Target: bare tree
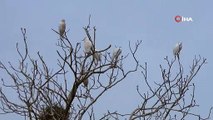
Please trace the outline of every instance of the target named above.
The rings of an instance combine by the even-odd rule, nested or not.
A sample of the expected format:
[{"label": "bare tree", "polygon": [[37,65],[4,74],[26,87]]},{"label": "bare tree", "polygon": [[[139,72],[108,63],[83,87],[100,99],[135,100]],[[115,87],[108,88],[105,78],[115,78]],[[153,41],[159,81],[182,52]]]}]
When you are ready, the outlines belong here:
[{"label": "bare tree", "polygon": [[211,106],[207,117],[201,117],[201,115],[192,112],[193,108],[200,106],[196,103],[195,96],[195,85],[192,81],[199,71],[203,65],[207,63],[205,58],[201,58],[201,56],[194,58],[188,74],[184,75],[184,68],[179,59],[175,59],[170,61],[168,57],[164,58],[166,62],[166,68],[160,65],[161,75],[161,82],[159,83],[154,82],[155,86],[151,85],[148,79],[148,67],[147,63],[140,65],[142,75],[148,88],[148,92],[141,92],[139,86],[137,86],[137,91],[142,100],[141,104],[130,113],[126,114],[121,114],[117,112],[109,112],[101,119],[107,119],[111,118],[118,119],[125,117],[129,118],[129,120],[136,120],[134,119],[141,120],[177,120],[192,119],[205,120],[210,119],[211,112],[213,108]]},{"label": "bare tree", "polygon": [[[144,93],[139,90],[139,86],[137,90],[142,99],[142,104],[131,113],[125,114],[121,114],[117,112],[107,112],[101,119],[118,119],[122,118],[137,119],[183,119],[190,115],[202,119],[200,116],[190,112],[192,108],[197,106],[194,96],[195,92],[195,85],[191,82],[202,66],[206,63],[206,59],[199,58],[195,58],[188,75],[183,75],[183,67],[179,59],[170,61],[167,57],[165,58],[168,68],[164,68],[160,65],[162,76],[162,83],[155,83],[155,86],[151,86],[148,80],[148,74],[147,63],[144,65],[139,65],[139,62],[136,57],[136,54],[142,42],[143,41],[137,41],[133,47],[129,44],[130,54],[121,54],[121,51],[117,50],[116,54],[112,55],[111,50],[111,45],[107,46],[104,49],[96,50],[96,27],[90,28],[90,21],[87,26],[83,28],[89,40],[92,43],[91,52],[83,52],[82,44],[80,42],[74,45],[68,37],[66,32],[59,38],[57,45],[59,49],[57,52],[58,57],[57,61],[58,68],[55,70],[47,65],[47,61],[45,61],[43,56],[38,52],[38,59],[32,58],[28,51],[27,36],[27,31],[25,28],[21,28],[24,42],[24,52],[21,52],[19,48],[19,44],[16,44],[16,48],[17,52],[20,57],[19,62],[19,66],[15,66],[9,62],[9,67],[0,61],[0,68],[11,78],[9,82],[2,78],[2,83],[0,91],[0,97],[1,103],[0,107],[3,113],[15,113],[28,119],[33,120],[60,120],[77,119],[81,120],[85,116],[90,119],[97,119],[95,116],[93,106],[98,100],[102,96],[110,89],[125,79],[126,77],[135,72],[140,68],[142,69],[141,74],[144,78],[145,82],[149,89],[148,91]],[[132,68],[124,69],[123,61],[130,57],[133,58]],[[8,89],[17,94],[17,99],[9,99],[9,94],[3,91],[8,90]],[[178,64],[179,72],[175,74],[172,70],[176,61]],[[56,34],[60,34],[57,30],[52,29]],[[210,112],[209,115],[206,119],[210,118]]]},{"label": "bare tree", "polygon": [[[110,89],[127,77],[130,73],[135,72],[138,68],[138,62],[135,57],[135,54],[141,42],[136,43],[136,47],[130,54],[117,56],[116,59],[112,59],[112,55],[110,52],[111,45],[110,45],[103,49],[96,51],[96,28],[90,29],[89,25],[83,28],[92,45],[91,53],[82,53],[82,46],[80,42],[75,45],[71,43],[66,34],[58,40],[57,46],[61,49],[57,51],[59,57],[58,62],[59,69],[53,71],[53,69],[47,66],[47,63],[39,52],[37,54],[39,59],[33,59],[30,55],[28,51],[27,36],[27,32],[25,28],[21,29],[23,37],[25,52],[21,53],[17,44],[16,48],[20,57],[19,64],[17,68],[9,62],[10,67],[6,67],[1,61],[0,68],[6,72],[10,77],[12,81],[6,84],[4,78],[2,81],[2,86],[0,91],[1,99],[1,108],[4,113],[16,113],[30,119],[62,119],[60,120],[69,119],[82,119],[86,112],[88,112],[90,118],[93,119],[93,104],[109,89]],[[135,64],[133,68],[128,70],[123,69],[122,61],[130,56],[133,57]],[[4,92],[4,88],[10,89],[16,92],[21,103],[8,99],[8,94]],[[92,30],[93,36],[89,35]],[[100,59],[97,59],[97,55],[99,55]],[[56,30],[52,30],[59,34]],[[72,84],[69,84],[71,80]]]},{"label": "bare tree", "polygon": [[[144,66],[141,66],[142,70],[141,72],[144,78],[145,78],[145,82],[149,89],[149,92],[142,94],[141,93],[138,87],[137,91],[143,100],[142,104],[131,113],[130,118],[134,120],[134,119],[141,118],[145,119],[166,120],[164,119],[175,120],[192,119],[209,119],[210,117],[211,109],[213,108],[210,109],[209,114],[206,118],[202,118],[201,116],[191,112],[192,108],[197,107],[198,107],[198,105],[195,100],[195,86],[193,82],[192,81],[193,79],[197,74],[201,67],[205,64],[206,64],[206,59],[200,56],[197,58],[195,57],[190,68],[189,74],[184,75],[184,69],[181,63],[180,64],[180,59],[175,59],[170,61],[168,57],[164,58],[167,64],[167,68],[164,68],[161,64],[160,66],[162,77],[161,75],[162,82],[158,83],[155,83],[156,87],[152,87],[148,81],[147,67],[147,63],[146,62]],[[176,73],[174,72],[175,67],[176,68],[178,72]],[[176,61],[178,65],[174,65]]]}]

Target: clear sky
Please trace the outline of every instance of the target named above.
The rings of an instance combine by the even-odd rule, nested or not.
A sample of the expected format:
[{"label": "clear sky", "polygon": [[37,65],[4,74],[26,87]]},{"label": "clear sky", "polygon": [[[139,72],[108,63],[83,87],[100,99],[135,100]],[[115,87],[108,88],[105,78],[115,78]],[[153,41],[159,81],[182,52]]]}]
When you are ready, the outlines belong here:
[{"label": "clear sky", "polygon": [[[148,62],[150,81],[156,81],[160,80],[160,71],[159,64],[166,64],[162,59],[166,56],[173,57],[172,50],[177,41],[182,41],[183,45],[183,49],[181,53],[181,60],[187,69],[195,55],[200,55],[207,58],[208,63],[203,67],[194,80],[196,87],[196,97],[197,103],[201,105],[196,111],[198,114],[207,115],[208,110],[212,105],[213,97],[212,93],[213,89],[213,56],[212,52],[213,36],[213,13],[212,0],[107,0],[103,1],[99,0],[0,0],[0,60],[6,63],[9,61],[16,63],[17,55],[15,48],[16,42],[22,43],[21,27],[26,27],[28,32],[27,36],[31,54],[35,55],[38,50],[45,58],[52,67],[56,66],[56,44],[58,36],[50,28],[58,29],[58,25],[61,19],[65,19],[68,27],[70,29],[69,36],[74,42],[79,42],[84,38],[85,34],[82,28],[88,24],[88,18],[91,13],[92,17],[92,26],[96,26],[97,30],[97,47],[102,48],[109,44],[121,46],[124,52],[128,50],[128,40],[133,43],[137,40],[144,40],[138,54],[138,57],[141,63]],[[95,106],[98,112],[96,115],[100,116],[109,109],[123,113],[129,112],[140,104],[140,99],[136,92],[136,84],[143,88],[143,84],[141,84],[142,76],[138,77],[130,76],[125,80],[102,97]],[[174,18],[177,14],[186,17],[191,17],[194,22],[187,22],[175,23]],[[9,120],[15,117],[11,116],[0,115],[0,119]],[[0,71],[0,78],[7,77]]]}]

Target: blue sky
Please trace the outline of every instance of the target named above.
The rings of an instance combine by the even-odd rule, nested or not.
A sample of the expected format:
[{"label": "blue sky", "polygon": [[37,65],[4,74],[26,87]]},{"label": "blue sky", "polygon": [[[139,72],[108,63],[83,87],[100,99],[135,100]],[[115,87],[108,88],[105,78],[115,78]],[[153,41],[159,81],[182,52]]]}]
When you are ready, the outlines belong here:
[{"label": "blue sky", "polygon": [[[152,0],[109,0],[105,1],[95,0],[86,1],[80,0],[76,1],[72,0],[55,1],[51,0],[0,0],[0,42],[0,60],[4,62],[10,61],[16,63],[17,54],[15,50],[15,46],[16,42],[22,43],[21,27],[27,28],[28,34],[28,41],[31,54],[35,55],[38,50],[45,58],[50,66],[56,66],[56,44],[58,36],[50,28],[57,29],[60,20],[65,19],[68,27],[70,30],[69,37],[75,42],[79,42],[84,38],[85,34],[82,28],[88,24],[88,16],[92,14],[91,25],[97,27],[97,46],[101,48],[105,47],[109,44],[120,46],[122,47],[124,53],[128,51],[128,41],[135,42],[138,40],[143,40],[143,42],[138,53],[138,58],[141,63],[148,62],[150,81],[154,80],[158,81],[160,77],[160,71],[159,64],[166,64],[162,59],[166,56],[173,57],[172,50],[176,42],[181,41],[183,42],[183,49],[181,53],[181,60],[187,69],[195,55],[200,55],[203,57],[207,58],[208,63],[201,70],[195,78],[194,82],[196,86],[196,96],[197,102],[201,106],[195,111],[201,114],[206,115],[208,108],[213,105],[213,97],[211,93],[213,89],[212,73],[213,69],[213,54],[210,52],[213,51],[212,45],[213,35],[213,14],[209,13],[213,10],[213,1],[209,0],[160,0],[156,1]],[[140,104],[140,99],[136,92],[136,85],[140,85],[143,89],[143,85],[137,77],[131,76],[125,80],[102,97],[95,107],[100,114],[105,113],[107,109],[120,111],[124,113],[131,111],[135,107]],[[173,18],[177,15],[193,18],[193,22],[186,22],[176,23]],[[0,118],[4,118],[4,120],[9,120],[12,116],[0,115]],[[1,72],[1,78],[7,77]]]}]

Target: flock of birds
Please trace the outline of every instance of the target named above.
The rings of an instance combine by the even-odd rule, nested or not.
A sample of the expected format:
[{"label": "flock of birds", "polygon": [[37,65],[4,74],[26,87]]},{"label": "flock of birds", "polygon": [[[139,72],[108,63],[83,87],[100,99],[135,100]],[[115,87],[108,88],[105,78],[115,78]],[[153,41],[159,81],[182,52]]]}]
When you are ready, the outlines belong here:
[{"label": "flock of birds", "polygon": [[[83,40],[84,44],[84,52],[86,55],[90,55],[92,54],[94,58],[94,63],[97,65],[100,60],[101,62],[101,52],[97,52],[99,51],[96,49],[94,49],[94,45],[93,45],[91,40],[87,37],[86,36]],[[116,47],[112,52],[111,61],[112,59],[112,64],[116,64],[120,55],[122,51],[121,49]],[[59,31],[60,39],[63,39],[65,35],[66,25],[65,21],[66,20],[62,19],[59,24]],[[88,78],[85,78],[83,74],[81,77],[86,79],[84,80],[83,81],[84,86],[86,86],[87,88],[88,84]]]},{"label": "flock of birds", "polygon": [[[90,41],[88,37],[86,37],[83,39],[84,43],[84,50],[85,54],[92,54],[93,51],[91,50],[93,50],[95,51],[93,55],[95,59],[94,63],[95,62],[96,65],[100,60],[101,62],[101,54],[100,52],[96,52],[98,51],[97,49],[94,50],[93,45],[91,41]],[[62,19],[59,24],[59,33],[61,40],[64,37],[66,28],[66,24],[64,19]],[[180,42],[178,42],[173,49],[173,53],[176,60],[176,56],[177,57],[179,61],[179,58],[180,52],[182,48],[182,43]],[[112,53],[112,62],[116,62],[122,51],[121,49],[116,47],[116,49],[115,47]],[[88,84],[88,79],[87,82],[85,85],[86,87]]]},{"label": "flock of birds", "polygon": [[[87,54],[91,54],[93,49],[93,45],[91,41],[90,41],[88,37],[86,37],[83,39],[84,43],[84,52]],[[65,33],[66,28],[66,24],[64,19],[63,18],[60,22],[59,27],[59,32],[60,38],[63,38]],[[114,60],[118,59],[118,58],[122,51],[121,50],[121,49],[116,47],[113,51],[112,56],[112,60]],[[95,62],[97,62],[101,60],[101,53],[99,52],[95,52],[94,56],[95,60]],[[95,51],[98,51],[96,48]]]},{"label": "flock of birds", "polygon": [[[83,41],[84,41],[84,43],[85,53],[90,53],[92,48],[92,44],[88,37],[85,37]],[[66,24],[64,19],[62,19],[59,25],[59,34],[61,38],[64,36],[66,28]],[[176,56],[179,60],[179,55],[182,48],[182,43],[180,42],[178,42],[175,46],[173,50],[173,53],[176,59]],[[115,56],[111,58],[114,58],[121,53],[121,49],[119,48],[115,48],[113,51],[113,56]],[[100,56],[99,58],[100,55],[97,54],[96,56],[97,60],[100,60]]]}]

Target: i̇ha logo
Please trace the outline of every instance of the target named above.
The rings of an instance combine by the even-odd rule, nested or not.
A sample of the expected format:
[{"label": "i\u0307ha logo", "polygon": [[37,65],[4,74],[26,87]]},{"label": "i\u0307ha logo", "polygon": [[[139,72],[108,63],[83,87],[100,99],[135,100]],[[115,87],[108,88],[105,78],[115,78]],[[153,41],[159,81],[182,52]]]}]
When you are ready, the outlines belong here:
[{"label": "i\u0307ha logo", "polygon": [[174,17],[176,18],[174,18],[177,23],[182,22],[193,22],[193,19],[190,17],[185,17],[178,15],[176,16]]}]

